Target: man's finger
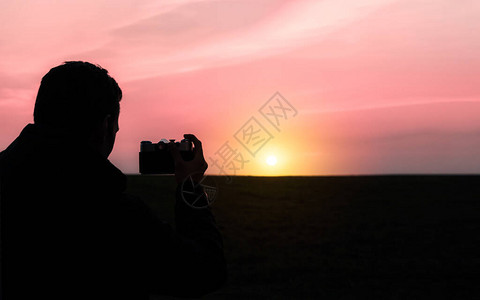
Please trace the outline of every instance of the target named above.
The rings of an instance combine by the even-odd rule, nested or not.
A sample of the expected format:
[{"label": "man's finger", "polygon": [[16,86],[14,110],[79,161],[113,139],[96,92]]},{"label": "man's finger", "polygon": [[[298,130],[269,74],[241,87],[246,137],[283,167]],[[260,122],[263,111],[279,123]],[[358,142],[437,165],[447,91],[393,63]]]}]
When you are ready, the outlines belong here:
[{"label": "man's finger", "polygon": [[196,150],[194,150],[203,156],[203,152],[202,143],[195,135],[191,134],[184,134],[184,138],[185,138],[192,141],[194,145]]}]

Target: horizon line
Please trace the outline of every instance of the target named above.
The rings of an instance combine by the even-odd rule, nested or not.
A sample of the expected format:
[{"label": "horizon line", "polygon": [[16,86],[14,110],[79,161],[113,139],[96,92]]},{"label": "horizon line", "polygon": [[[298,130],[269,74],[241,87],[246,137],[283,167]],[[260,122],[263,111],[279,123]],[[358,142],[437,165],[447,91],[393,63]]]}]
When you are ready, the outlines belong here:
[{"label": "horizon line", "polygon": [[[209,174],[205,174],[205,176],[218,177],[356,177],[354,176],[363,177],[373,177],[386,176],[384,177],[393,176],[480,176],[480,173],[377,173],[375,174],[336,174],[302,175],[229,175]],[[125,173],[126,176],[169,176],[173,177],[173,174],[151,174],[129,173]]]}]

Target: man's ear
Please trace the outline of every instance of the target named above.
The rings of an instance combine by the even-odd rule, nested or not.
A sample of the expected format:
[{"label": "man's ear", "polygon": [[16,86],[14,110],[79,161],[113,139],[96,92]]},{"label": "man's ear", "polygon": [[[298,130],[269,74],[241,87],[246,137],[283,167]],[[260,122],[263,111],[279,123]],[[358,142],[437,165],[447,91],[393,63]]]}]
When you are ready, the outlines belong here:
[{"label": "man's ear", "polygon": [[102,130],[104,130],[106,132],[110,131],[110,130],[113,126],[113,119],[111,115],[109,114],[107,114],[103,120],[102,125]]}]

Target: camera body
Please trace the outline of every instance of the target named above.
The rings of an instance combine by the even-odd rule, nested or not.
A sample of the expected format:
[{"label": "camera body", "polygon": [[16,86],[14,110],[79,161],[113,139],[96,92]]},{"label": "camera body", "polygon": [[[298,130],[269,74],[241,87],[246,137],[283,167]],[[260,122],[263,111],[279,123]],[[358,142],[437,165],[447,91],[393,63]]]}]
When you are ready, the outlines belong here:
[{"label": "camera body", "polygon": [[161,141],[155,144],[150,141],[142,141],[140,146],[139,159],[139,170],[141,174],[175,174],[175,164],[174,159],[168,148],[168,143],[173,143],[178,149],[183,160],[188,161],[193,159],[193,146],[191,141],[187,139],[184,139],[176,143],[174,139],[167,140],[163,138]]}]

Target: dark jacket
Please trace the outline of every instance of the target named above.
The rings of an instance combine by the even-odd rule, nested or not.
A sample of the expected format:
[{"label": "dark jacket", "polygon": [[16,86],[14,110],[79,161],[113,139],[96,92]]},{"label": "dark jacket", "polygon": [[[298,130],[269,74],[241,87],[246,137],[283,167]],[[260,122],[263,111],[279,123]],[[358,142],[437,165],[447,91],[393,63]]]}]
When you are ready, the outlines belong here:
[{"label": "dark jacket", "polygon": [[148,294],[158,294],[180,296],[200,296],[217,289],[225,282],[226,270],[221,237],[210,209],[192,209],[179,197],[178,187],[175,208],[176,230],[156,217],[150,209],[140,200],[125,194],[126,176],[106,159],[84,146],[77,144],[74,137],[69,137],[66,132],[42,128],[36,125],[29,124],[9,147],[0,154],[1,237],[2,289],[3,299],[88,299],[148,299]]}]

